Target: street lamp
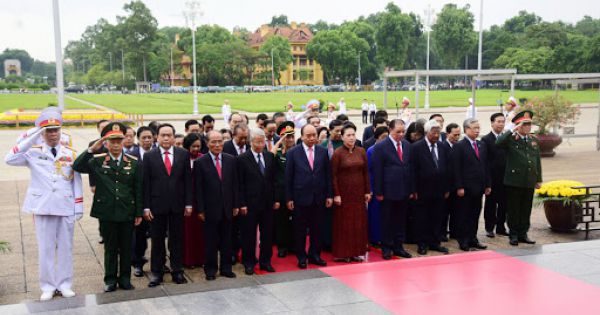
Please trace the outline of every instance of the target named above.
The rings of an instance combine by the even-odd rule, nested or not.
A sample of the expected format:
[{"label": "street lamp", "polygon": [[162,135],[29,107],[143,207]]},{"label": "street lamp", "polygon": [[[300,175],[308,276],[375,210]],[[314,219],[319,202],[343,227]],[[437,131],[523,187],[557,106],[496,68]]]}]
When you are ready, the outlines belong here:
[{"label": "street lamp", "polygon": [[274,50],[275,49],[271,48],[271,66],[272,84],[272,93],[274,90]]},{"label": "street lamp", "polygon": [[[425,12],[427,19],[427,23],[426,27],[427,33],[427,49],[426,66],[426,70],[429,71],[430,67],[430,41],[431,25],[433,24],[433,20],[432,15],[434,14],[434,10],[430,7],[432,6],[428,4],[428,8]],[[427,74],[426,77],[425,93],[425,97],[424,108],[428,110],[430,106],[429,99],[429,93],[430,89],[429,78],[429,74]]]},{"label": "street lamp", "polygon": [[197,82],[196,65],[196,46],[195,39],[196,23],[196,19],[202,16],[204,14],[200,9],[200,2],[193,0],[195,1],[187,1],[185,4],[186,9],[183,13],[187,26],[190,27],[192,35],[193,57],[193,115],[199,115],[198,108]]},{"label": "street lamp", "polygon": [[60,18],[59,9],[59,5],[58,0],[53,0],[53,11],[55,43],[55,51],[56,73],[56,83],[59,109],[62,111],[64,108],[64,89],[63,66],[62,50],[61,41]]}]

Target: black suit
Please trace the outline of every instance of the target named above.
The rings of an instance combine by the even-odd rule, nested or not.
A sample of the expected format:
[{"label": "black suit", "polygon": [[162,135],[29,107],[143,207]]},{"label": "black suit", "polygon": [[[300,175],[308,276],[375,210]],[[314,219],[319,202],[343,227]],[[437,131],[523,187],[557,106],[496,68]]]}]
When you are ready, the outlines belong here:
[{"label": "black suit", "polygon": [[300,263],[305,263],[307,258],[306,243],[307,229],[310,229],[310,246],[308,257],[316,260],[320,259],[320,254],[322,241],[321,236],[326,202],[326,198],[333,198],[331,168],[327,150],[319,145],[313,145],[314,162],[312,170],[303,145],[298,145],[289,150],[286,155],[285,187],[286,191],[286,200],[294,202],[293,216],[295,247],[296,255]]},{"label": "black suit", "polygon": [[234,208],[239,208],[239,188],[237,167],[235,158],[229,154],[223,153],[219,155],[222,173],[222,179],[219,178],[213,158],[210,153],[194,161],[194,168],[196,211],[205,215],[204,231],[205,235],[205,253],[206,261],[204,269],[207,276],[214,276],[218,268],[217,260],[218,252],[220,252],[220,272],[231,272],[231,227]]},{"label": "black suit", "polygon": [[432,152],[431,146],[425,138],[412,144],[412,148],[411,165],[415,179],[415,191],[417,195],[415,216],[416,228],[416,235],[418,246],[427,246],[438,245],[442,236],[440,227],[443,221],[443,217],[446,206],[445,194],[450,191],[449,172],[450,155],[447,147],[439,142],[434,144],[437,151],[435,161]]},{"label": "black suit", "polygon": [[448,199],[446,200],[441,229],[441,238],[444,239],[449,233],[451,237],[455,238],[456,226],[456,190],[454,186],[452,158],[453,148],[447,141],[443,141],[440,145],[445,147],[448,154],[450,160],[448,164],[448,177],[450,184],[450,190]]},{"label": "black suit", "polygon": [[506,220],[507,201],[504,186],[504,178],[506,163],[506,152],[502,149],[496,146],[496,137],[492,131],[481,139],[486,145],[488,152],[488,163],[490,170],[492,193],[485,198],[484,212],[485,226],[486,231],[494,231],[495,228],[497,232],[506,232],[505,224]]},{"label": "black suit", "polygon": [[367,150],[374,145],[375,145],[377,139],[373,138],[375,137],[371,137],[364,141],[363,146],[365,150]]},{"label": "black suit", "polygon": [[453,167],[453,180],[455,189],[464,189],[464,197],[457,196],[457,219],[456,223],[457,227],[456,236],[460,244],[470,246],[478,243],[477,234],[479,218],[481,211],[481,205],[482,197],[486,188],[491,187],[491,183],[488,165],[487,164],[487,150],[485,145],[477,140],[477,145],[479,153],[479,157],[477,157],[476,152],[469,139],[466,137],[454,145],[452,157]]},{"label": "black suit", "polygon": [[154,218],[150,223],[152,244],[151,249],[151,270],[154,276],[162,277],[166,254],[164,241],[168,229],[170,261],[173,274],[183,273],[182,258],[183,226],[185,206],[192,206],[192,193],[191,170],[188,151],[177,147],[173,147],[173,156],[169,156],[172,162],[172,166],[170,176],[167,172],[163,159],[163,155],[160,148],[156,148],[144,154],[143,165],[144,189],[144,209],[150,209]]},{"label": "black suit", "polygon": [[[139,225],[134,227],[134,230],[132,240],[132,253],[131,255],[132,259],[131,261],[133,266],[136,266],[142,268],[146,261],[144,256],[148,246],[147,240],[147,236],[149,229],[149,221],[143,220]],[[136,145],[132,149],[129,154],[137,158],[139,167],[143,173],[143,161],[140,152],[140,147]]]},{"label": "black suit", "polygon": [[274,155],[269,152],[261,152],[261,162],[264,167],[264,174],[262,174],[252,149],[237,157],[240,189],[240,203],[241,207],[248,207],[248,214],[240,218],[242,247],[242,262],[244,266],[253,268],[256,264],[256,237],[257,225],[260,229],[260,255],[259,262],[261,266],[266,266],[271,264],[273,237],[273,215],[275,170]]},{"label": "black suit", "polygon": [[[239,221],[239,217],[234,217],[232,221],[231,233],[231,237],[232,255],[233,255],[232,260],[238,259],[236,258],[240,250],[242,245],[241,236],[241,229]],[[228,140],[223,145],[223,152],[231,155],[234,157],[238,157],[238,152],[236,146],[232,140]],[[244,147],[244,152],[250,151],[250,147],[247,143]]]},{"label": "black suit", "polygon": [[375,128],[371,125],[367,126],[364,129],[362,137],[362,142],[366,142],[366,140],[374,136],[374,134]]}]

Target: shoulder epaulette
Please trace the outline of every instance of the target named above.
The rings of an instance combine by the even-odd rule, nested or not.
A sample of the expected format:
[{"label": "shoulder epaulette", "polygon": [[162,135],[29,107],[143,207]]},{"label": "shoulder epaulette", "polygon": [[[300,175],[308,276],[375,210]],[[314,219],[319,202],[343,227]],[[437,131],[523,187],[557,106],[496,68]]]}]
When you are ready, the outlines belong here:
[{"label": "shoulder epaulette", "polygon": [[41,149],[42,147],[42,145],[34,145],[30,148],[37,148]]},{"label": "shoulder epaulette", "polygon": [[138,158],[134,156],[129,154],[125,154],[127,157],[137,161],[138,159]]},{"label": "shoulder epaulette", "polygon": [[63,146],[66,148],[74,152],[77,152],[75,149],[70,146]]},{"label": "shoulder epaulette", "polygon": [[94,158],[103,157],[107,155],[107,153],[102,153],[98,154],[94,154]]}]

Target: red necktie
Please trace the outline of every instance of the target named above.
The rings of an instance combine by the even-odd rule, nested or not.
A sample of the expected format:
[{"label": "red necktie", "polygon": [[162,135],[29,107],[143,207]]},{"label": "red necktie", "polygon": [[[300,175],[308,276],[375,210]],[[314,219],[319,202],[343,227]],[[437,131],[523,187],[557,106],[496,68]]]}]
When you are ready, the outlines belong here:
[{"label": "red necktie", "polygon": [[401,142],[397,142],[397,153],[399,158],[403,163],[403,153],[401,145]]},{"label": "red necktie", "polygon": [[473,147],[476,155],[479,160],[480,156],[478,148],[476,141],[473,142]]},{"label": "red necktie", "polygon": [[216,156],[215,159],[215,166],[220,180],[222,180],[222,171],[219,156]]},{"label": "red necktie", "polygon": [[166,170],[169,176],[170,176],[171,172],[172,165],[169,156],[169,151],[165,151],[164,153],[165,155],[164,162]]},{"label": "red necktie", "polygon": [[308,157],[309,163],[311,170],[314,170],[314,158],[313,149],[314,148],[310,147],[308,149]]}]

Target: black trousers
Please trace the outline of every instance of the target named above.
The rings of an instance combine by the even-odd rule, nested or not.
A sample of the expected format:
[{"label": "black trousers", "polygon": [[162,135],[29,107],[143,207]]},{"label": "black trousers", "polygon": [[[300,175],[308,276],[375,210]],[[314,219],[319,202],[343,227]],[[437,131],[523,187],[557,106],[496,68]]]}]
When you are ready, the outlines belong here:
[{"label": "black trousers", "polygon": [[[232,268],[231,254],[232,256],[231,245],[231,237],[232,223],[231,219],[227,219],[223,214],[221,220],[215,222],[209,221],[204,224],[205,248],[205,255],[206,259],[204,267],[205,274],[208,276],[215,276],[218,269],[222,272],[230,272]],[[218,255],[220,259],[220,264],[218,264]]]},{"label": "black trousers", "polygon": [[[307,258],[314,259],[320,257],[321,247],[321,229],[323,225],[324,217],[324,206],[315,204],[308,206],[295,206],[293,213],[294,234],[295,244],[295,251],[299,262],[306,262]],[[307,232],[310,236],[310,245],[308,255],[306,251],[306,244]]]},{"label": "black trousers", "polygon": [[375,116],[375,112],[370,112],[369,115],[369,122],[372,123],[373,123]]},{"label": "black trousers", "polygon": [[246,216],[240,217],[242,249],[242,262],[245,267],[253,267],[257,264],[256,255],[257,228],[260,230],[260,249],[259,262],[261,266],[270,265],[273,252],[272,246],[273,246],[273,209],[248,209],[248,212]]},{"label": "black trousers", "polygon": [[510,186],[505,186],[507,197],[507,221],[511,236],[521,238],[526,237],[530,226],[530,219],[532,208],[532,204],[534,192],[534,188],[526,188]]},{"label": "black trousers", "polygon": [[362,122],[363,124],[367,124],[368,123],[367,118],[368,120],[368,111],[363,110],[362,113]]},{"label": "black trousers", "polygon": [[448,198],[445,200],[444,205],[440,230],[440,239],[449,234],[449,235],[452,238],[456,237],[456,212],[455,210],[457,206],[456,203],[456,199],[457,197],[454,191],[451,191]]},{"label": "black trousers", "polygon": [[149,230],[149,222],[143,219],[140,225],[134,227],[133,230],[132,246],[131,262],[133,266],[143,267],[145,262],[144,257],[148,246],[147,239],[147,234]]},{"label": "black trousers", "polygon": [[406,228],[407,216],[408,200],[402,200],[400,201],[384,199],[381,203],[381,217],[382,240],[382,250],[384,254],[389,253],[394,250],[397,250],[403,247],[406,235]]},{"label": "black trousers", "polygon": [[294,233],[292,217],[294,213],[287,208],[287,204],[283,199],[280,203],[280,208],[274,211],[275,238],[275,242],[279,250],[294,250]]},{"label": "black trousers", "polygon": [[456,238],[460,244],[472,245],[477,242],[477,234],[479,219],[481,213],[482,203],[482,196],[478,195],[474,196],[465,194],[465,197],[457,197],[456,222]]},{"label": "black trousers", "polygon": [[420,246],[434,246],[440,244],[441,233],[440,226],[443,219],[444,211],[446,207],[446,199],[439,197],[441,198],[421,198],[417,200],[414,214],[415,218],[416,243]]},{"label": "black trousers", "polygon": [[184,217],[183,213],[170,213],[163,215],[154,215],[154,219],[150,223],[151,238],[152,242],[151,249],[151,270],[154,276],[162,277],[166,260],[166,255],[165,240],[168,231],[168,244],[170,265],[172,274],[183,272],[182,258],[183,252],[183,227]]},{"label": "black trousers", "polygon": [[105,285],[113,285],[115,284],[126,285],[130,284],[131,272],[131,245],[132,231],[134,226],[134,222],[117,222],[104,220],[100,220],[99,222],[103,232],[104,244],[104,266],[105,270],[104,281]]},{"label": "black trousers", "polygon": [[501,232],[506,231],[505,224],[506,220],[507,202],[505,189],[503,184],[499,183],[492,186],[491,194],[485,198],[484,209],[484,213],[485,227],[486,231],[494,231],[494,229]]}]

